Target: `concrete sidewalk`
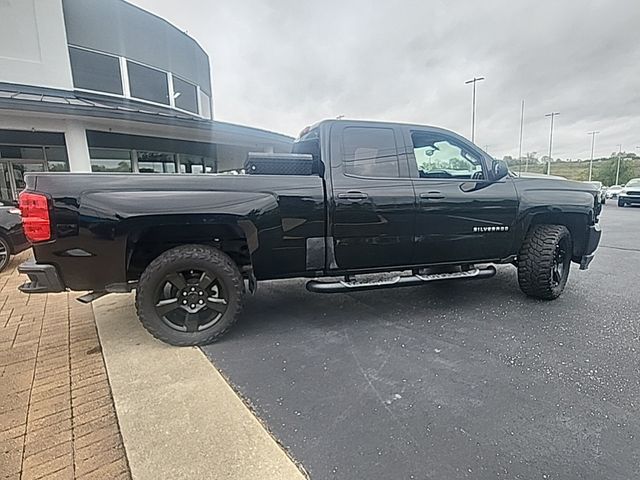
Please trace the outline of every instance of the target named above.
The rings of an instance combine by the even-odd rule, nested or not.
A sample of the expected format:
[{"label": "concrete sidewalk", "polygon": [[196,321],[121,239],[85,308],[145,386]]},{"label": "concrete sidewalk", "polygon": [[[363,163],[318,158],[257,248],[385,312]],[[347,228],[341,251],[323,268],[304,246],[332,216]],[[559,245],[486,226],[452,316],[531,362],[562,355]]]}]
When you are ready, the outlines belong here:
[{"label": "concrete sidewalk", "polygon": [[156,340],[142,328],[135,314],[132,295],[111,295],[94,303],[94,310],[119,420],[133,478],[155,480],[162,478],[180,479],[287,480],[303,480],[305,476],[272,437],[198,348],[178,348],[169,346]]},{"label": "concrete sidewalk", "polygon": [[75,302],[76,293],[29,295],[20,293],[16,288],[26,280],[14,269],[29,256],[25,254],[14,259],[9,269],[0,275],[0,479],[97,479],[101,480],[134,479],[210,479],[303,480],[305,476],[237,395],[199,349],[170,347],[155,340],[141,327],[134,312],[132,295],[109,296],[89,306]]},{"label": "concrete sidewalk", "polygon": [[91,307],[77,303],[69,293],[30,295],[19,293],[16,287],[25,280],[14,268],[29,257],[27,253],[13,259],[12,263],[0,278],[0,479],[127,479],[131,477],[121,438]]}]

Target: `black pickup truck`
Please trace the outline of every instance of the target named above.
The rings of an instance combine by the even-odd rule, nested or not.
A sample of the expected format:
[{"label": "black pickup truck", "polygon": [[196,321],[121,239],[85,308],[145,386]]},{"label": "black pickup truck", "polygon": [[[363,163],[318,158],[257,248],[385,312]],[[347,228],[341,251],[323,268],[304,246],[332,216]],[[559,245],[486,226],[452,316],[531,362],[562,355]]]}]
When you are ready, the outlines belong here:
[{"label": "black pickup truck", "polygon": [[34,174],[26,176],[27,189],[19,196],[26,233],[32,242],[36,262],[22,264],[19,270],[30,278],[20,289],[25,292],[92,291],[80,299],[88,302],[106,293],[136,290],[136,306],[141,323],[157,338],[175,345],[201,345],[217,340],[234,322],[241,308],[243,293],[256,289],[257,281],[299,277],[310,278],[306,287],[313,292],[349,292],[365,289],[415,285],[433,281],[491,277],[496,271],[492,264],[515,264],[520,286],[524,294],[543,299],[558,298],[566,285],[571,261],[587,269],[601,237],[598,219],[602,209],[594,186],[558,179],[520,178],[510,173],[503,162],[497,161],[459,135],[439,128],[404,124],[333,120],[321,122],[304,130],[294,144],[291,158],[280,159],[286,168],[267,157],[250,157],[246,175]]}]

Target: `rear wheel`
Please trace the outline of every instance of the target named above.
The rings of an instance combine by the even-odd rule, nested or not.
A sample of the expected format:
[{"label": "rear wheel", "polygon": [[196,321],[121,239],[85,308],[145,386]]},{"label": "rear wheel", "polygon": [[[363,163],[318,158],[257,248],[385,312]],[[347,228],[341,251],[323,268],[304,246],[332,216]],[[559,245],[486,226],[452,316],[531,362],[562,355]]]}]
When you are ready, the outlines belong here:
[{"label": "rear wheel", "polygon": [[565,288],[569,273],[572,254],[572,241],[570,233],[566,227],[558,225],[536,225],[529,231],[518,255],[518,279],[521,290],[526,294],[531,297],[549,300],[557,298]]},{"label": "rear wheel", "polygon": [[174,248],[162,254],[150,263],[138,282],[136,297],[136,306],[141,323],[156,338],[172,345],[180,346],[203,345],[212,343],[224,334],[235,322],[241,306],[244,285],[242,277],[235,263],[224,253],[214,248],[198,245],[187,245]]},{"label": "rear wheel", "polygon": [[10,263],[11,257],[11,251],[10,246],[8,242],[4,237],[0,236],[0,272],[4,271]]}]

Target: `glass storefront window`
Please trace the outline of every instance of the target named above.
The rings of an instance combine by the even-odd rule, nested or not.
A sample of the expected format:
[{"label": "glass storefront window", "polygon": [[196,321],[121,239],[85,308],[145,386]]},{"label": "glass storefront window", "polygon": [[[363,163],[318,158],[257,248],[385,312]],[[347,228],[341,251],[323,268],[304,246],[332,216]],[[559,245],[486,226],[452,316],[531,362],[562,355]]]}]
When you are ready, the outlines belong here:
[{"label": "glass storefront window", "polygon": [[97,148],[90,148],[89,151],[92,172],[132,172],[132,167],[130,150]]},{"label": "glass storefront window", "polygon": [[134,62],[127,61],[127,65],[130,87],[131,97],[145,100],[166,105],[170,105],[169,96],[168,78],[165,72],[152,68],[144,66]]},{"label": "glass storefront window", "polygon": [[208,157],[184,154],[179,154],[178,159],[179,157],[180,173],[217,173],[217,167],[215,159]]},{"label": "glass storefront window", "polygon": [[26,159],[33,160],[44,160],[44,153],[42,147],[26,146],[22,146],[0,145],[0,158]]},{"label": "glass storefront window", "polygon": [[168,153],[137,151],[138,159],[138,171],[141,173],[176,173],[175,164],[175,159],[173,154]]},{"label": "glass storefront window", "polygon": [[78,88],[115,94],[119,95],[123,94],[122,82],[119,57],[117,57],[94,52],[72,47],[69,50],[72,74],[75,87]]},{"label": "glass storefront window", "polygon": [[60,171],[69,171],[69,166],[67,152],[66,148],[62,146],[55,147],[45,147],[45,155],[47,162],[49,171],[57,172]]},{"label": "glass storefront window", "polygon": [[173,78],[174,94],[175,107],[198,114],[198,102],[197,87],[192,84],[174,76]]}]

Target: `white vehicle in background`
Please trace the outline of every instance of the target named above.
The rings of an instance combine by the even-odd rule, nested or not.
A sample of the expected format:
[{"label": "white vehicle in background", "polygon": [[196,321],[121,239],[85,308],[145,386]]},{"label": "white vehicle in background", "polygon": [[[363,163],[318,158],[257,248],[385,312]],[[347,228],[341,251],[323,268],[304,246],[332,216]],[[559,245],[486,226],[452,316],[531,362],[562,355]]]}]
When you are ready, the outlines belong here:
[{"label": "white vehicle in background", "polygon": [[606,188],[601,181],[586,181],[583,183],[586,183],[597,187],[598,189],[598,197],[601,204],[605,204],[606,200]]},{"label": "white vehicle in background", "polygon": [[627,205],[636,204],[640,204],[640,178],[635,178],[630,180],[625,185],[618,195],[618,206],[623,207]]},{"label": "white vehicle in background", "polygon": [[614,185],[610,187],[609,187],[606,192],[606,198],[609,199],[613,199],[617,198],[618,194],[622,191],[623,187],[624,186],[618,185]]}]

